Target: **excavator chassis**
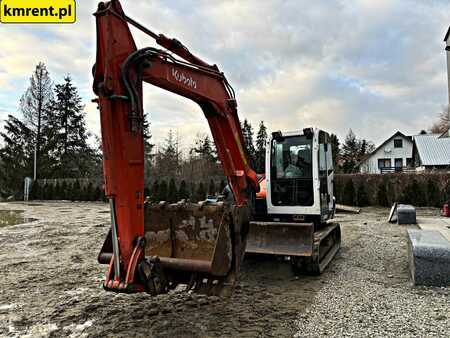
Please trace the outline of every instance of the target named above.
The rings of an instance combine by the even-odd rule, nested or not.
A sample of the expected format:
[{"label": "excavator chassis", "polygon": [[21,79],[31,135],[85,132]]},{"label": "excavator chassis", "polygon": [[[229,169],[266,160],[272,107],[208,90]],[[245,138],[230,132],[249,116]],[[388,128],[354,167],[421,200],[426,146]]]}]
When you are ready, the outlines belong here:
[{"label": "excavator chassis", "polygon": [[340,225],[336,223],[325,224],[315,231],[314,223],[288,222],[262,222],[259,221],[250,223],[250,229],[247,241],[246,252],[253,254],[260,254],[284,256],[290,257],[293,271],[296,274],[310,274],[317,275],[322,273],[340,249],[341,237]]},{"label": "excavator chassis", "polygon": [[[153,295],[165,293],[181,284],[185,285],[185,289],[210,295],[226,296],[231,294],[236,280],[236,276],[245,248],[244,244],[246,233],[240,233],[239,229],[248,227],[248,212],[246,207],[238,207],[225,202],[210,204],[202,202],[198,204],[183,201],[173,204],[165,202],[156,203],[146,202],[144,208],[144,258],[136,269],[136,281],[149,293]],[[109,264],[113,258],[111,230],[98,257],[100,263]],[[108,289],[114,289],[104,285]]]}]

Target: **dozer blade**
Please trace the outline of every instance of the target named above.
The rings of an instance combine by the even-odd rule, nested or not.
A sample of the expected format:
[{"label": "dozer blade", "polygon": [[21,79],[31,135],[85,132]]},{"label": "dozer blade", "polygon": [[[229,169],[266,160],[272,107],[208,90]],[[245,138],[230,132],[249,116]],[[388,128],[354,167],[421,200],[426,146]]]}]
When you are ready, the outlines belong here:
[{"label": "dozer blade", "polygon": [[146,245],[145,256],[157,261],[164,273],[169,289],[184,283],[189,288],[202,293],[221,295],[225,295],[231,292],[233,288],[237,271],[245,249],[245,238],[238,237],[236,231],[240,226],[235,226],[240,222],[247,222],[245,212],[239,212],[239,208],[222,203],[206,204],[183,203],[169,204],[162,202],[157,204],[153,203],[145,203],[145,231]]},{"label": "dozer blade", "polygon": [[246,252],[251,253],[290,256],[312,256],[314,236],[314,225],[310,223],[272,222],[250,222],[250,229],[247,241]]}]

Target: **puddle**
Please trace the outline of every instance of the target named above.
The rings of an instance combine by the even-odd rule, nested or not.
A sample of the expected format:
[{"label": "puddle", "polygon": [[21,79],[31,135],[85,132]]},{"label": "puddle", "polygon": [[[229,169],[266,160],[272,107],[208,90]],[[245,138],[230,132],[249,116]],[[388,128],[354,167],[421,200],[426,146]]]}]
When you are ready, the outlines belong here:
[{"label": "puddle", "polygon": [[20,210],[0,210],[0,227],[22,224],[24,223],[28,223],[37,220],[33,218],[28,218],[23,216],[24,211]]}]

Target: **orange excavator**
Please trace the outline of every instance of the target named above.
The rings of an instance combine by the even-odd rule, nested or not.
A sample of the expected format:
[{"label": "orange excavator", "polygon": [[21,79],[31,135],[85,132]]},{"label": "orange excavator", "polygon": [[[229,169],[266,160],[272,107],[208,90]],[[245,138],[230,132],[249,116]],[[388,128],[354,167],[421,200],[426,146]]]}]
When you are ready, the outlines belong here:
[{"label": "orange excavator", "polygon": [[[189,289],[210,294],[224,295],[232,290],[245,250],[245,244],[259,186],[257,175],[251,168],[244,147],[244,141],[237,112],[237,105],[233,89],[217,66],[209,64],[194,55],[179,41],[153,32],[125,15],[118,0],[99,3],[96,14],[97,40],[96,62],[93,69],[95,100],[100,108],[105,190],[109,202],[111,215],[111,227],[98,258],[99,262],[109,265],[103,287],[108,290],[119,292],[148,292],[153,295],[164,293],[180,284]],[[195,204],[184,201],[174,204],[145,202],[144,196],[143,108],[142,88],[143,81],[195,101],[201,108],[208,122],[232,195],[232,200],[213,204]],[[153,38],[163,49],[149,47],[137,49],[128,25],[133,26]]]}]

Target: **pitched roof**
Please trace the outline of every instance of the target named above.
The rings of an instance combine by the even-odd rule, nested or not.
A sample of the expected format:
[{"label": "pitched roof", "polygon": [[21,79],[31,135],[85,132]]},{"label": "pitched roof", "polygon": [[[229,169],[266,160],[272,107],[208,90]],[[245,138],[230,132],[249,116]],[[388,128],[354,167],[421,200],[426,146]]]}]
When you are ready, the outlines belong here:
[{"label": "pitched roof", "polygon": [[363,163],[380,149],[393,138],[396,137],[400,136],[410,141],[412,141],[412,136],[407,136],[402,133],[399,131],[396,132],[388,138],[370,153],[365,155],[360,161],[357,165],[358,166],[362,164]]},{"label": "pitched roof", "polygon": [[443,41],[445,41],[446,42],[450,34],[450,25],[447,31]]},{"label": "pitched roof", "polygon": [[415,146],[419,155],[422,165],[427,166],[435,166],[450,165],[450,138],[446,138],[440,137],[439,138],[440,134],[426,134],[422,135],[418,135],[413,137]]}]

